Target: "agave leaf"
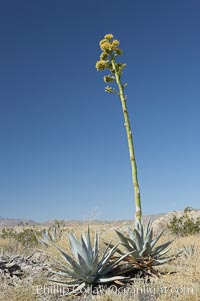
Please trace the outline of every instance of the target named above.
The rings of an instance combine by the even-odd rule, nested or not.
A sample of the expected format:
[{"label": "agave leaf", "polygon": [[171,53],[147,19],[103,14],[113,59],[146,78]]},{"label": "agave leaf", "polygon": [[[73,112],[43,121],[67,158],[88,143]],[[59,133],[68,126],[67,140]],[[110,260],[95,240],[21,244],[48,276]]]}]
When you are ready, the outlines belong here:
[{"label": "agave leaf", "polygon": [[105,283],[113,281],[118,280],[130,279],[130,277],[120,276],[113,276],[115,277],[110,277],[102,278],[98,279],[97,283]]},{"label": "agave leaf", "polygon": [[148,233],[146,237],[145,236],[144,241],[151,242],[153,237],[153,229],[151,229]]},{"label": "agave leaf", "polygon": [[69,288],[71,286],[72,287],[80,285],[83,281],[81,280],[75,279],[77,280],[68,281],[67,283],[65,282]]},{"label": "agave leaf", "polygon": [[81,245],[74,234],[70,233],[69,232],[68,236],[70,244],[70,248],[72,253],[77,260],[78,260],[78,253],[81,254],[82,254],[82,247]]},{"label": "agave leaf", "polygon": [[78,281],[80,280],[76,280],[72,282],[70,282],[62,281],[58,279],[59,280],[55,279],[51,279],[48,281],[60,284],[63,286],[70,287],[72,287],[80,285],[83,281],[82,280]]},{"label": "agave leaf", "polygon": [[132,245],[131,247],[129,243],[131,240],[131,245],[132,243],[134,247],[134,244],[136,246],[133,240],[130,239],[126,237],[120,232],[116,230],[115,231],[120,239],[122,243],[122,244],[129,252],[133,250],[133,249]]},{"label": "agave leaf", "polygon": [[[123,243],[123,245],[127,250],[128,252],[132,252],[131,257],[133,257],[135,259],[140,257],[136,243],[131,239],[127,237],[127,239],[129,243],[128,247],[127,245],[126,247]],[[121,254],[123,255],[126,253]]]},{"label": "agave leaf", "polygon": [[82,254],[80,252],[80,255],[86,259],[88,259],[88,258],[90,255],[90,251],[87,245],[87,241],[84,233],[83,235],[82,233],[80,241],[81,246],[81,250]]},{"label": "agave leaf", "polygon": [[51,256],[49,256],[57,265],[62,267],[63,268],[58,267],[59,270],[69,272],[71,275],[73,272],[73,270],[69,267],[65,265],[60,261],[58,261]]},{"label": "agave leaf", "polygon": [[162,251],[159,252],[159,254],[154,256],[154,258],[160,258],[164,256],[164,255],[170,251],[171,247],[172,246],[168,246],[167,248]]},{"label": "agave leaf", "polygon": [[131,240],[132,239],[134,242],[135,238],[135,234],[131,227],[129,225],[128,229],[128,233]]},{"label": "agave leaf", "polygon": [[152,229],[152,221],[150,218],[145,228],[144,233],[144,239]]},{"label": "agave leaf", "polygon": [[137,229],[133,230],[135,231],[136,238],[135,241],[138,253],[139,252],[143,249],[143,242],[144,244],[143,239],[144,238],[140,236],[140,234]]},{"label": "agave leaf", "polygon": [[85,238],[86,237],[81,236],[82,250],[80,254],[84,259],[88,266],[90,266],[92,262],[93,257],[92,250],[89,250],[87,246],[87,244]]},{"label": "agave leaf", "polygon": [[98,265],[98,266],[102,266],[100,267],[104,268],[102,267],[106,264],[110,257],[112,257],[112,256],[116,251],[117,248],[119,244],[115,245],[114,247],[109,250],[109,252],[105,253],[104,254],[104,255],[100,261]]},{"label": "agave leaf", "polygon": [[[118,254],[123,255],[125,254],[123,251],[118,248],[117,247],[116,251]],[[108,249],[109,247],[113,248],[115,246],[113,244],[104,242]]]},{"label": "agave leaf", "polygon": [[[178,252],[174,254],[171,254],[173,255],[166,257],[168,258],[173,257],[171,258],[175,258],[174,259],[184,251],[184,249],[183,249]],[[159,257],[155,260],[160,260],[165,258],[167,258],[162,256],[167,252],[161,252],[164,253],[160,256],[157,256]],[[171,245],[170,247],[167,248],[171,249]]]},{"label": "agave leaf", "polygon": [[71,275],[68,275],[70,274],[64,271],[59,270],[59,272],[52,271],[53,274],[62,276],[69,277],[70,279]]},{"label": "agave leaf", "polygon": [[99,247],[99,237],[97,233],[95,235],[94,242],[93,253],[93,257],[96,257],[97,253],[98,255]]},{"label": "agave leaf", "polygon": [[56,274],[60,272],[65,274],[66,276],[67,274],[69,278],[77,278],[78,276],[72,269],[68,268],[63,269],[58,267],[56,268],[60,271],[59,272],[53,271],[51,272],[55,274]]},{"label": "agave leaf", "polygon": [[88,227],[88,231],[86,241],[87,247],[89,251],[89,255],[91,259],[93,254],[92,251],[92,247],[91,243],[90,234],[89,225]]},{"label": "agave leaf", "polygon": [[155,256],[168,247],[174,240],[175,239],[172,240],[167,242],[159,246],[154,249],[151,255],[153,258]]},{"label": "agave leaf", "polygon": [[104,275],[108,273],[117,265],[123,260],[130,255],[132,254],[130,253],[134,253],[132,252],[134,251],[130,252],[120,257],[119,259],[108,265],[109,266],[105,268],[101,274],[102,275]]},{"label": "agave leaf", "polygon": [[107,243],[105,243],[106,245],[106,247],[103,253],[102,257],[103,259],[106,255],[109,249],[115,247],[115,245],[111,244],[111,242]]},{"label": "agave leaf", "polygon": [[115,246],[106,254],[105,255],[100,261],[97,266],[98,268],[98,273],[101,273],[105,266],[107,265],[108,261],[113,255],[116,251],[117,248],[119,244],[118,244]]},{"label": "agave leaf", "polygon": [[[122,242],[122,245],[126,248],[128,252],[132,252],[132,257],[135,258],[139,257],[138,247],[134,240],[130,239],[132,238],[126,237],[120,232],[116,230],[116,234],[117,233],[119,237]],[[122,255],[126,254],[121,252],[120,254]],[[135,239],[136,241],[136,238]]]},{"label": "agave leaf", "polygon": [[92,266],[91,273],[92,275],[97,273],[98,267],[98,258],[99,260],[98,255],[97,253],[95,257],[93,257]]},{"label": "agave leaf", "polygon": [[82,281],[80,282],[77,281],[77,284],[73,285],[69,284],[71,285],[69,285],[63,281],[61,281],[52,279],[49,281],[54,282],[60,284],[62,284],[62,286],[71,287],[78,286],[70,292],[67,293],[68,296],[78,292],[79,291],[80,293],[81,289],[83,289],[86,285],[86,283]]},{"label": "agave leaf", "polygon": [[60,269],[59,268],[59,272],[53,271],[50,272],[57,275],[61,275],[71,279],[72,278],[77,278],[78,275],[72,271],[73,272],[70,271],[68,272],[64,270]]},{"label": "agave leaf", "polygon": [[79,254],[82,257],[87,264],[88,265],[92,264],[91,263],[86,244],[82,236],[81,237],[82,246],[77,239],[73,234],[69,234],[69,239],[70,243],[71,251],[76,259],[77,261],[79,258]]},{"label": "agave leaf", "polygon": [[41,232],[42,235],[44,239],[50,240],[50,238],[51,238],[48,230],[47,229],[43,229]]},{"label": "agave leaf", "polygon": [[115,230],[115,231],[124,245],[128,245],[129,244],[128,241],[127,237],[125,237],[122,233],[117,230]]},{"label": "agave leaf", "polygon": [[137,231],[139,235],[143,238],[144,234],[144,232],[143,227],[144,229],[143,224],[143,220],[139,221],[137,218],[135,222],[135,227],[134,231]]},{"label": "agave leaf", "polygon": [[49,244],[53,242],[52,238],[48,230],[46,229],[45,229],[41,231],[42,239],[42,241],[46,243],[47,244]]},{"label": "agave leaf", "polygon": [[92,265],[90,264],[91,265],[87,265],[87,264],[83,258],[82,258],[80,254],[78,254],[78,258],[79,264],[84,272],[85,276],[89,275],[90,274],[92,269]]},{"label": "agave leaf", "polygon": [[145,245],[144,243],[143,250],[138,254],[142,257],[149,257],[151,251],[151,247],[149,242],[147,242],[149,241],[145,242]]},{"label": "agave leaf", "polygon": [[153,229],[151,227],[151,221],[150,219],[145,229],[144,234],[144,242],[150,242],[152,241],[153,233]]},{"label": "agave leaf", "polygon": [[[71,292],[71,294],[75,294],[73,293],[80,292],[86,285],[86,284],[84,281],[83,283],[79,285],[76,289]],[[69,294],[68,293],[68,295],[69,295]]]},{"label": "agave leaf", "polygon": [[[131,245],[130,251],[134,249],[135,250],[137,251],[137,245],[133,239],[132,241],[132,239],[127,237],[127,241],[128,240],[130,247]],[[136,238],[135,237],[135,239],[136,239]]]},{"label": "agave leaf", "polygon": [[[117,250],[116,245],[111,245],[111,243],[109,243],[104,251],[104,252],[101,259],[98,264],[98,266],[101,266],[102,264],[106,259],[106,258],[112,250],[116,250],[115,251]],[[119,245],[118,243],[117,247]],[[111,246],[111,250],[110,248]]]},{"label": "agave leaf", "polygon": [[43,244],[46,248],[47,247],[51,245],[49,242],[38,236],[36,236],[39,243]]},{"label": "agave leaf", "polygon": [[174,256],[170,257],[168,257],[161,259],[154,260],[156,261],[153,263],[154,266],[159,265],[161,265],[168,262],[172,261],[174,258]]},{"label": "agave leaf", "polygon": [[160,231],[160,232],[154,240],[151,240],[153,241],[149,244],[151,244],[151,248],[153,248],[164,232],[164,229]]},{"label": "agave leaf", "polygon": [[51,231],[51,238],[53,242],[55,242],[57,234],[56,231],[57,233],[56,228],[55,226],[52,226]]},{"label": "agave leaf", "polygon": [[75,273],[81,277],[84,277],[83,270],[82,270],[80,265],[70,256],[59,247],[55,246],[61,253],[62,254],[64,259],[72,266]]}]

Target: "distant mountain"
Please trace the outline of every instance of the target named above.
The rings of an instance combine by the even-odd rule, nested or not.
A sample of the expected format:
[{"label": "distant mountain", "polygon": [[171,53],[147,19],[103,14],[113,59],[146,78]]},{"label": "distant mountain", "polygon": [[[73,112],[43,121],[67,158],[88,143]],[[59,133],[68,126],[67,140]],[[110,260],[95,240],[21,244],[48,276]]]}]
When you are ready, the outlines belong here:
[{"label": "distant mountain", "polygon": [[33,226],[34,225],[38,225],[38,223],[32,220],[25,219],[21,218],[6,218],[0,217],[0,227],[13,227],[19,225],[26,226],[24,225],[29,225]]},{"label": "distant mountain", "polygon": [[[59,220],[53,219],[55,220],[50,220],[43,222],[39,223],[40,225],[49,227],[50,226],[54,224],[58,221],[62,221],[66,226],[71,226],[83,224],[97,225],[105,224],[122,223],[132,222],[135,220],[120,220],[122,219],[116,220],[101,220],[96,219],[74,220]],[[157,213],[159,214],[143,215],[143,221],[146,223],[150,218],[152,222],[160,218],[166,214],[167,213]]]},{"label": "distant mountain", "polygon": [[[6,218],[0,217],[0,227],[12,227],[20,225],[23,226],[30,225],[28,226],[38,225],[49,226],[55,223],[56,222],[56,218],[55,220],[51,220],[39,223],[33,220],[31,220],[20,218]],[[123,222],[123,220],[117,220],[113,221],[109,220],[84,220],[64,220],[64,223],[69,226],[72,226],[78,224],[90,223],[91,224],[103,224],[103,223],[107,224],[115,222]],[[163,213],[159,213],[161,214],[144,215],[143,217],[144,221],[146,221],[150,219],[153,221],[159,218],[165,214]]]},{"label": "distant mountain", "polygon": [[[28,225],[31,226],[35,225],[46,226],[50,226],[59,220],[51,220],[43,222],[37,222],[33,220],[31,220],[20,218],[6,218],[0,217],[0,227],[12,227],[20,225],[24,226]],[[178,217],[183,214],[183,211],[174,211],[172,212],[166,213],[162,213],[147,215],[143,215],[143,220],[145,223],[150,219],[152,220],[154,227],[159,229],[165,226],[166,226],[170,219],[174,214],[178,216]],[[110,224],[114,223],[116,224],[121,223],[125,223],[126,224],[130,222],[133,222],[133,220],[63,220],[64,224],[67,226],[73,226],[79,224],[91,224],[95,225],[106,224]],[[195,218],[200,216],[200,209],[191,210],[190,215]]]}]

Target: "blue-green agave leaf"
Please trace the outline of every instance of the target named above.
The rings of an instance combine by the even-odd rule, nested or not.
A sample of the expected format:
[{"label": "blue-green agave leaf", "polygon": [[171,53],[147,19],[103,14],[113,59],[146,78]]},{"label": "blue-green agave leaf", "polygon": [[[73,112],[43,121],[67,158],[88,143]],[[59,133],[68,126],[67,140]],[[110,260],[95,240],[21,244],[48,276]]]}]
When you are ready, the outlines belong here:
[{"label": "blue-green agave leaf", "polygon": [[163,230],[161,230],[155,239],[151,241],[153,242],[150,243],[151,245],[152,250],[153,248],[156,244],[164,232],[164,228]]}]

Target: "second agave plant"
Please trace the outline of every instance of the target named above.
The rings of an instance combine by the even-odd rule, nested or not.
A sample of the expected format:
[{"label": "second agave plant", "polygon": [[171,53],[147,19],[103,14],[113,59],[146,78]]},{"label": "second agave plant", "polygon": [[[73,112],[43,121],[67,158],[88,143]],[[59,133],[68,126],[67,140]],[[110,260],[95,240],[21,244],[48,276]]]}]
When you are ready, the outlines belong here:
[{"label": "second agave plant", "polygon": [[[166,254],[170,251],[172,242],[175,240],[173,239],[168,241],[164,243],[157,246],[157,243],[165,230],[161,230],[157,236],[153,237],[153,232],[152,223],[150,219],[145,228],[142,221],[136,222],[134,230],[129,227],[128,237],[119,231],[115,230],[123,246],[126,251],[131,252],[130,256],[127,258],[129,262],[132,262],[134,266],[138,266],[143,268],[148,269],[152,272],[158,275],[159,273],[153,269],[153,266],[158,266],[174,260],[183,250],[175,254],[166,256]],[[120,254],[123,255],[123,251],[120,251]]]}]

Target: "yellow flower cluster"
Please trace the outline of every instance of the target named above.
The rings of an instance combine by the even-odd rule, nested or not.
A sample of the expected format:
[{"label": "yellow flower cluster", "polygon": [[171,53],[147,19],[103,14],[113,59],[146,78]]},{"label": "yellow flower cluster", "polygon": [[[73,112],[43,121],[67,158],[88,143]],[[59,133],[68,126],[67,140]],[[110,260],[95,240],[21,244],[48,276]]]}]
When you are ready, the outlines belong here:
[{"label": "yellow flower cluster", "polygon": [[120,42],[119,41],[115,39],[116,40],[111,40],[115,37],[111,34],[108,34],[103,37],[105,38],[101,40],[99,44],[100,47],[102,51],[108,54],[111,54],[113,50],[114,51],[115,51],[117,55],[121,55],[122,51],[118,48],[117,48],[120,44]]},{"label": "yellow flower cluster", "polygon": [[99,70],[104,70],[106,67],[106,61],[102,60],[98,61],[96,63],[96,69]]},{"label": "yellow flower cluster", "polygon": [[108,75],[106,76],[104,76],[104,82],[106,83],[115,81],[115,77]]},{"label": "yellow flower cluster", "polygon": [[120,42],[117,40],[113,40],[112,43],[113,46],[119,46]]},{"label": "yellow flower cluster", "polygon": [[[106,34],[102,40],[100,41],[99,45],[102,52],[100,56],[100,60],[98,62],[97,60],[96,66],[97,70],[101,70],[108,69],[113,73],[112,64],[111,65],[111,60],[117,56],[121,56],[122,54],[122,50],[118,47],[120,44],[120,42],[116,39],[113,38],[115,37],[111,34]],[[118,66],[117,70],[122,71],[123,67],[122,69]],[[106,82],[108,82],[108,78],[107,77]]]},{"label": "yellow flower cluster", "polygon": [[122,55],[122,50],[119,48],[115,48],[115,53],[120,56]]},{"label": "yellow flower cluster", "polygon": [[100,44],[100,46],[101,50],[108,53],[111,52],[112,48],[111,45],[112,47],[111,43],[110,43],[106,41]]},{"label": "yellow flower cluster", "polygon": [[108,56],[109,55],[105,52],[102,52],[100,56],[100,60],[107,60]]},{"label": "yellow flower cluster", "polygon": [[108,39],[109,40],[114,38],[115,37],[111,34],[106,34],[104,37],[104,39]]},{"label": "yellow flower cluster", "polygon": [[[105,83],[110,84],[114,82],[118,85],[118,80],[120,80],[121,76],[126,65],[120,62],[117,62],[117,58],[122,55],[122,51],[119,47],[120,43],[120,41],[113,38],[115,37],[111,34],[106,34],[102,40],[100,41],[99,45],[102,52],[101,52],[99,61],[96,62],[96,69],[99,71],[104,70],[108,70],[110,74],[104,76],[103,78]],[[106,86],[105,91],[109,93],[114,93],[118,95],[120,95],[119,91],[114,88],[110,86]],[[126,87],[127,83],[121,86]]]},{"label": "yellow flower cluster", "polygon": [[126,64],[118,63],[115,64],[115,65],[117,73],[121,75],[123,70],[126,66]]},{"label": "yellow flower cluster", "polygon": [[113,91],[112,87],[108,86],[106,86],[105,89],[106,92],[110,93],[114,92]]}]

